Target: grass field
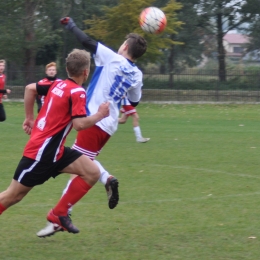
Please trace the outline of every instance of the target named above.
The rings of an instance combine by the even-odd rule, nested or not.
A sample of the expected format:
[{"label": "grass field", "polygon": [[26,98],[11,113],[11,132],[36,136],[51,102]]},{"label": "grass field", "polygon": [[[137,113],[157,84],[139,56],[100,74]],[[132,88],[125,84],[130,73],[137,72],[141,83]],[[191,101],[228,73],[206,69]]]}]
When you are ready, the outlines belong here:
[{"label": "grass field", "polygon": [[[74,223],[80,230],[80,234],[74,235],[65,232],[40,240],[35,233],[45,225],[47,211],[56,204],[69,176],[63,175],[32,190],[24,200],[8,210],[1,216],[0,259],[9,260],[41,259],[110,260],[221,260],[260,259],[260,168],[259,158],[260,140],[259,136],[260,126],[260,107],[256,105],[168,105],[140,104],[138,108],[143,135],[152,138],[150,142],[143,144],[136,143],[130,120],[126,125],[122,125],[103,150],[98,159],[113,174],[118,177],[120,184],[120,204],[113,210],[108,209],[104,187],[99,183],[74,207],[72,218]],[[22,103],[4,103],[8,119],[0,125],[0,161],[1,173],[0,190],[5,189],[9,184],[28,138],[23,132],[21,126],[24,117]],[[69,146],[73,143],[75,132],[73,131],[66,142]]]}]

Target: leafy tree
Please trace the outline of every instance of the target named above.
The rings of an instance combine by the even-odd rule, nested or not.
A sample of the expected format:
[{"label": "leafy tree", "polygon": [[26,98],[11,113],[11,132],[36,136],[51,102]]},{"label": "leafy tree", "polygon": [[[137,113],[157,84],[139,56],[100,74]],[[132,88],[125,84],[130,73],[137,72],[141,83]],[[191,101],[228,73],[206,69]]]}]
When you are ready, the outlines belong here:
[{"label": "leafy tree", "polygon": [[85,31],[98,40],[104,42],[115,50],[121,45],[124,38],[129,32],[134,32],[144,36],[148,43],[148,48],[146,53],[142,59],[144,63],[148,61],[154,62],[161,58],[164,49],[168,48],[173,44],[180,44],[180,43],[171,39],[171,35],[176,34],[182,23],[176,19],[176,11],[180,9],[181,5],[173,0],[169,1],[162,9],[165,13],[167,18],[167,26],[164,32],[159,35],[150,34],[146,33],[140,28],[138,20],[139,19],[139,15],[144,8],[151,6],[154,1],[150,0],[134,0],[130,1],[126,0],[119,0],[118,5],[111,7],[105,7],[103,8],[105,15],[100,17],[96,16],[86,20],[86,26],[90,27]]},{"label": "leafy tree", "polygon": [[248,46],[248,51],[252,51],[259,50],[260,52],[260,16],[255,20],[247,30],[249,36],[251,40]]},{"label": "leafy tree", "polygon": [[[69,16],[73,18],[79,28],[84,28],[85,26],[84,20],[90,18],[94,15],[96,16],[100,16],[104,15],[103,6],[108,6],[110,7],[116,5],[118,1],[116,0],[87,0],[89,1],[81,0],[59,0],[57,1],[52,1],[52,6],[47,10],[48,15],[52,20],[53,29],[61,36],[60,40],[62,41],[58,43],[59,49],[58,47],[57,57],[58,61],[61,65],[59,71],[59,76],[66,77],[66,72],[64,64],[67,54],[74,48],[82,48],[82,45],[77,41],[75,37],[71,37],[71,35],[68,31],[64,30],[59,21],[62,17]],[[60,8],[61,12],[57,12]],[[51,46],[46,46],[49,48]]]},{"label": "leafy tree", "polygon": [[201,44],[202,36],[200,30],[198,26],[198,14],[194,8],[194,4],[199,1],[195,0],[182,0],[181,2],[183,6],[177,13],[178,20],[183,22],[181,29],[178,34],[172,34],[171,37],[174,41],[182,42],[184,44],[172,44],[170,48],[166,50],[167,54],[168,64],[168,70],[170,71],[169,86],[170,88],[174,88],[174,83],[173,79],[175,71],[182,69],[188,66],[191,67],[197,65],[200,60],[201,60],[203,51],[203,45]]},{"label": "leafy tree", "polygon": [[25,82],[27,83],[35,81],[35,66],[37,50],[44,45],[53,44],[54,42],[58,42],[58,37],[51,29],[51,25],[47,15],[46,14],[46,6],[52,1],[48,0],[44,2],[31,0],[22,0],[18,1],[12,0],[0,2],[0,27],[1,33],[0,37],[1,45],[0,55],[13,63],[23,65],[25,72]]},{"label": "leafy tree", "polygon": [[245,31],[248,35],[250,38],[250,42],[248,45],[248,51],[257,51],[258,49],[258,55],[260,51],[260,6],[258,1],[254,3],[254,1],[252,1],[250,5],[248,7],[248,12],[252,12],[252,8],[256,14],[254,18],[255,19],[252,19],[250,24],[249,25],[245,30]]}]

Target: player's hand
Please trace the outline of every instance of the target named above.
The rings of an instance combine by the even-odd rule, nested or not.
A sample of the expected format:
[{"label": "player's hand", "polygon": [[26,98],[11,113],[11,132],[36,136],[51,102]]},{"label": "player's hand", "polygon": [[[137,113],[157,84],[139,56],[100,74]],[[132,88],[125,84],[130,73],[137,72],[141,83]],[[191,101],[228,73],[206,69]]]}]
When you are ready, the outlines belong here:
[{"label": "player's hand", "polygon": [[109,109],[110,103],[108,102],[104,102],[106,103],[103,103],[99,106],[98,111],[98,112],[102,114],[103,118],[108,117],[109,115]]},{"label": "player's hand", "polygon": [[30,135],[34,124],[34,120],[30,119],[25,119],[23,123],[23,126],[22,126],[25,133],[29,135]]},{"label": "player's hand", "polygon": [[65,28],[68,30],[72,30],[72,28],[76,27],[76,25],[72,18],[68,17],[65,17],[60,19],[60,23],[63,25],[65,25]]},{"label": "player's hand", "polygon": [[8,95],[9,93],[10,95],[11,91],[10,89],[6,89]]},{"label": "player's hand", "polygon": [[5,93],[3,96],[4,99],[7,99],[7,95]]}]

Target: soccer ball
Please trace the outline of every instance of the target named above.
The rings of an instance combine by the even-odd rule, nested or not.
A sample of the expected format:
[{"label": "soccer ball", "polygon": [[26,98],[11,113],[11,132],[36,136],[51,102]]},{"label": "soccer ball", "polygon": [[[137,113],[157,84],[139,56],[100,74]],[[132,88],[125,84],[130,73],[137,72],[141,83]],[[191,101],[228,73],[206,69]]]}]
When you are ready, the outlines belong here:
[{"label": "soccer ball", "polygon": [[145,8],[141,13],[139,17],[139,23],[142,29],[146,32],[148,32],[154,34],[158,34],[162,32],[165,28],[167,23],[167,20],[165,14],[159,8],[155,7],[147,7],[149,8]]}]

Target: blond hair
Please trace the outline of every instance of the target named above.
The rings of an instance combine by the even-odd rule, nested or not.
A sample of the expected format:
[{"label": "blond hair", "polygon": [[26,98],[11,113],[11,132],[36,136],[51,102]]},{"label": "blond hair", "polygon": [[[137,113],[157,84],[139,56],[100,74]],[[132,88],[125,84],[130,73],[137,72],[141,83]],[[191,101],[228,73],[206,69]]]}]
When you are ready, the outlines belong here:
[{"label": "blond hair", "polygon": [[84,50],[77,49],[73,49],[68,55],[66,59],[66,66],[68,74],[70,77],[74,77],[80,76],[85,69],[89,69],[90,65],[90,59],[91,61],[90,54],[90,53]]},{"label": "blond hair", "polygon": [[46,70],[50,67],[55,66],[56,68],[56,63],[54,62],[50,62],[52,63],[47,64],[45,68],[46,68]]}]

